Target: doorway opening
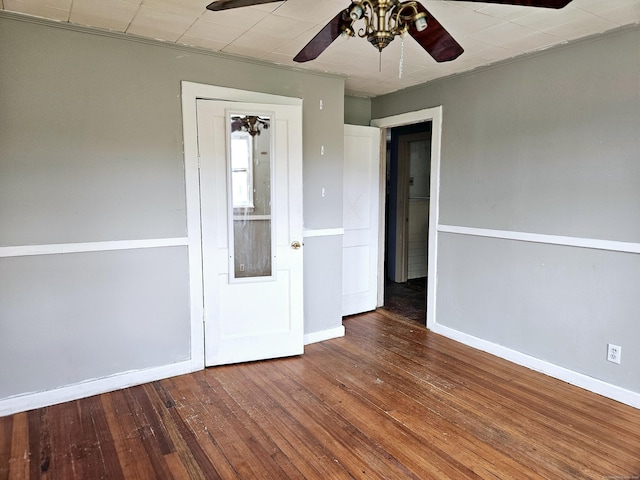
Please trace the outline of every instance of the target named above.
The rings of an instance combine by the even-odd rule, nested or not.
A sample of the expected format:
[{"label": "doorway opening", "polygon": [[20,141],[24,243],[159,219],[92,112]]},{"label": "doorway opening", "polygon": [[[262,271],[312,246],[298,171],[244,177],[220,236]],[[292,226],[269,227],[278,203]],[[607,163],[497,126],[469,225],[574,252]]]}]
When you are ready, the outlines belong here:
[{"label": "doorway opening", "polygon": [[430,120],[418,123],[388,128],[386,132],[386,188],[385,211],[384,308],[391,312],[422,324],[426,324],[429,236],[429,219],[430,203],[432,122]]},{"label": "doorway opening", "polygon": [[[431,132],[429,196],[427,273],[426,282],[427,289],[426,296],[426,323],[423,315],[419,323],[431,329],[436,323],[437,273],[438,245],[439,203],[439,188],[442,126],[442,106],[428,108],[386,117],[376,118],[371,121],[371,125],[382,129],[384,137],[388,129],[425,122],[431,122]],[[383,254],[378,262],[378,306],[384,306],[385,277]],[[385,196],[380,196],[380,212],[381,222],[385,222],[384,213],[385,209],[382,204]],[[387,228],[380,230],[380,246],[385,242],[382,238]],[[385,253],[381,247],[380,254]],[[385,188],[383,183],[381,189]]]}]

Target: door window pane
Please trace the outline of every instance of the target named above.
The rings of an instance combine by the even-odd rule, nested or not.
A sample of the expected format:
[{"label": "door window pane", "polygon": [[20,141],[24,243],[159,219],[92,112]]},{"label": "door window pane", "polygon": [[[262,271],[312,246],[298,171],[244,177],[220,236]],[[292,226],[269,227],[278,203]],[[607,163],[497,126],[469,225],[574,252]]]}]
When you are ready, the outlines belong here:
[{"label": "door window pane", "polygon": [[230,205],[230,280],[253,278],[269,279],[273,277],[273,239],[271,205],[272,170],[271,165],[273,155],[271,122],[273,116],[265,115],[229,113],[228,117],[230,134],[228,144],[229,151]]}]

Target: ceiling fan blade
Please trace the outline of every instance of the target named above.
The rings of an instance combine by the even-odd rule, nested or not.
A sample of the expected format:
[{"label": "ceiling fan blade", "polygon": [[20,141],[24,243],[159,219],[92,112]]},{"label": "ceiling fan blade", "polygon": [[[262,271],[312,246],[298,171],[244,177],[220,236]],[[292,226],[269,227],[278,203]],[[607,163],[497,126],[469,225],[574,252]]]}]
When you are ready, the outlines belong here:
[{"label": "ceiling fan blade", "polygon": [[573,0],[463,0],[468,1],[484,3],[495,3],[509,5],[529,6],[534,7],[550,8],[559,9],[564,7],[569,4]]},{"label": "ceiling fan blade", "polygon": [[417,10],[426,14],[427,28],[419,32],[412,22],[408,32],[437,62],[445,62],[454,60],[462,54],[465,50],[456,41],[432,15],[425,8],[422,4],[417,3]]},{"label": "ceiling fan blade", "polygon": [[343,18],[344,11],[340,11],[296,56],[295,56],[293,60],[300,63],[316,59],[325,49],[329,47],[331,43],[341,35],[343,30],[342,28],[345,23],[347,23]]},{"label": "ceiling fan blade", "polygon": [[250,6],[268,3],[274,3],[277,1],[284,1],[282,0],[218,0],[209,4],[206,8],[212,11],[218,11],[230,9]]}]

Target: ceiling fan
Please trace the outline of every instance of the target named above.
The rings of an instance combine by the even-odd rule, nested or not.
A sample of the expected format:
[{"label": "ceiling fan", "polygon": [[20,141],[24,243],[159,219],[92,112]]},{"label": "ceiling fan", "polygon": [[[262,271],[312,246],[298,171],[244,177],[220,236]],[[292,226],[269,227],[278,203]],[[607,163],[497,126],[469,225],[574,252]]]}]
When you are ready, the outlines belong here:
[{"label": "ceiling fan", "polygon": [[[316,59],[339,35],[356,36],[354,24],[361,19],[365,25],[357,30],[357,35],[366,39],[381,52],[397,35],[404,37],[408,33],[439,63],[453,60],[463,53],[463,49],[456,41],[426,9],[420,2],[413,0],[352,0],[351,5],[336,15],[292,60],[299,62],[305,62]],[[468,1],[561,9],[573,0],[465,0]],[[218,11],[274,2],[283,0],[217,0],[205,7],[212,11]]]}]

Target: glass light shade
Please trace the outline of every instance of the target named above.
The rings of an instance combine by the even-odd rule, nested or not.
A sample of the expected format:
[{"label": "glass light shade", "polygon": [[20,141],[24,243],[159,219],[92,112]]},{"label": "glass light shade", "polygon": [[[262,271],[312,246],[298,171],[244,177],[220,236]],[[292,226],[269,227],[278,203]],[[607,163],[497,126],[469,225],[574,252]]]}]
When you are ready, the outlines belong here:
[{"label": "glass light shade", "polygon": [[360,19],[362,17],[363,13],[363,9],[361,5],[359,4],[353,4],[353,5],[350,11],[350,15],[351,19],[355,21]]}]

